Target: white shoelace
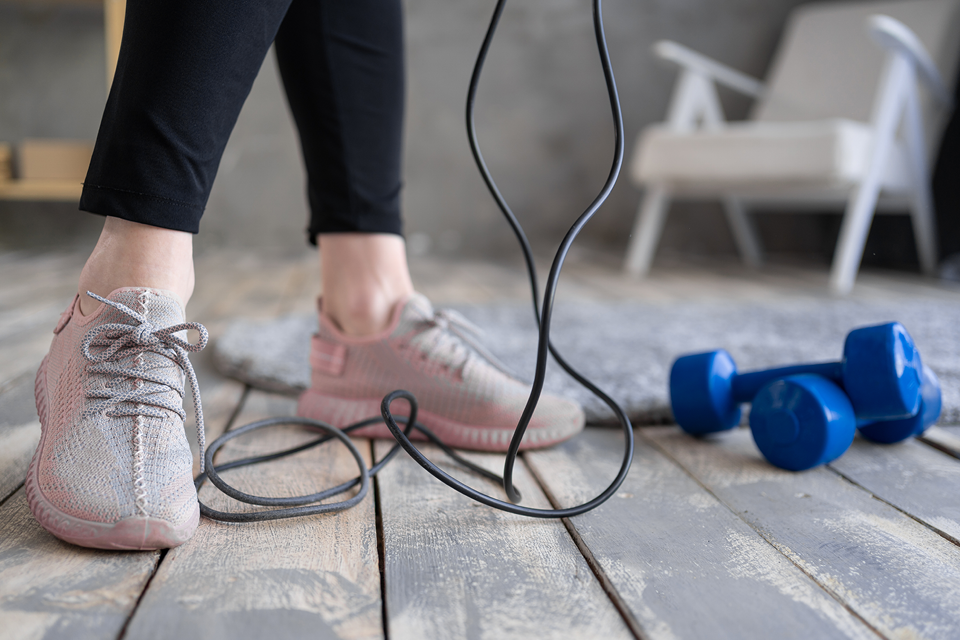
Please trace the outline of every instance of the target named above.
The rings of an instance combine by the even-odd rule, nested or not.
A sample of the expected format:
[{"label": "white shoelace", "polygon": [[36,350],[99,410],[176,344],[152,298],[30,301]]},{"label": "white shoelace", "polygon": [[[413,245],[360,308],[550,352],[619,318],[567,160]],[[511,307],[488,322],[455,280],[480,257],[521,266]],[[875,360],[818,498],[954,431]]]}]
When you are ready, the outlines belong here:
[{"label": "white shoelace", "polygon": [[[174,412],[183,420],[186,416],[182,403],[185,389],[182,378],[171,375],[169,371],[156,371],[157,366],[143,366],[142,361],[134,367],[120,365],[119,360],[149,351],[163,356],[177,363],[186,374],[192,392],[200,456],[200,473],[204,472],[205,444],[205,432],[199,386],[187,352],[200,352],[208,343],[208,332],[201,323],[190,322],[159,328],[150,323],[145,316],[124,305],[87,292],[93,298],[138,321],[138,325],[115,323],[99,325],[88,332],[82,341],[82,353],[91,363],[90,372],[142,381],[149,384],[138,385],[133,389],[120,389],[113,387],[87,390],[87,397],[104,400],[87,409],[92,413],[102,412],[109,417],[125,416],[167,418],[162,409]],[[192,344],[174,334],[193,328],[199,332],[200,338],[196,344]],[[179,403],[170,400],[165,396],[170,389],[180,396]],[[90,347],[105,347],[94,354]]]},{"label": "white shoelace", "polygon": [[434,311],[434,316],[424,321],[440,330],[434,333],[433,339],[425,349],[426,352],[449,349],[453,357],[460,355],[461,359],[451,367],[456,370],[463,368],[470,357],[471,350],[505,374],[513,378],[518,377],[476,338],[484,336],[485,331],[471,322],[460,313],[451,309],[439,309]]}]

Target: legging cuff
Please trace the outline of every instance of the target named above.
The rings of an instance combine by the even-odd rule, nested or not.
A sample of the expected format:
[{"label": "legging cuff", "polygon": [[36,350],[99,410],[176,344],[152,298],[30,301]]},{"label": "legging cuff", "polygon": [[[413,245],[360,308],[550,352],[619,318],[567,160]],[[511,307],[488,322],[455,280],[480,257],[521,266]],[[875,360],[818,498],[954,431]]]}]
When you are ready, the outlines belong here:
[{"label": "legging cuff", "polygon": [[311,245],[317,246],[317,235],[332,233],[385,233],[403,236],[402,221],[398,215],[382,215],[376,216],[370,215],[357,219],[342,218],[335,215],[327,215],[318,221],[314,219],[308,229],[308,240]]},{"label": "legging cuff", "polygon": [[80,210],[101,215],[115,217],[152,226],[196,234],[199,230],[199,222],[203,212],[203,207],[149,194],[84,183],[79,205]]}]

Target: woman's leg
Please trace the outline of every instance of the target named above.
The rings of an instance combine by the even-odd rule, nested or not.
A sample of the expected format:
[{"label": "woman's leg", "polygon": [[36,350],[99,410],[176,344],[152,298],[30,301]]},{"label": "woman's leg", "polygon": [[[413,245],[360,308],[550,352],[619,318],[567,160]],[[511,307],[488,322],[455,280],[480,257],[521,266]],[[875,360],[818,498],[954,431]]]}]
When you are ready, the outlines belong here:
[{"label": "woman's leg", "polygon": [[191,234],[196,233],[224,148],[244,102],[291,0],[128,0],[118,64],[80,201],[80,209],[107,216],[101,238],[83,271],[79,287],[82,313],[94,311],[100,303],[82,294],[89,290],[104,297],[120,286],[147,286],[174,291],[186,304],[193,287]]},{"label": "woman's leg", "polygon": [[359,232],[400,234],[400,170],[404,97],[404,70],[401,0],[365,0],[337,1],[293,0],[276,37],[277,59],[288,101],[298,129],[307,172],[311,220],[308,232],[312,242],[319,233]]},{"label": "woman's leg", "polygon": [[324,313],[349,335],[368,335],[385,329],[395,304],[414,293],[406,263],[399,203],[404,95],[404,71],[402,9],[400,0],[354,0],[350,2],[318,2],[314,0],[294,0],[276,38],[277,58],[288,100],[298,128],[307,172],[311,219],[308,231],[310,241],[320,244]]},{"label": "woman's leg", "polygon": [[[509,375],[466,335],[455,314],[435,311],[427,299],[414,293],[407,267],[399,208],[401,137],[403,114],[403,44],[399,0],[356,0],[352,2],[321,2],[294,0],[276,39],[278,60],[292,111],[299,129],[308,175],[311,212],[310,237],[319,239],[323,295],[318,331],[311,346],[312,386],[299,398],[298,414],[341,426],[379,414],[383,395],[402,387],[418,397],[421,421],[452,446],[505,451],[531,388]],[[583,413],[576,404],[545,394],[527,431],[524,446],[544,446],[571,436],[583,427]],[[384,424],[364,428],[363,436],[391,437]]]},{"label": "woman's leg", "polygon": [[174,292],[185,308],[194,289],[194,270],[192,254],[192,233],[148,225],[114,217],[107,217],[99,240],[81,273],[78,287],[80,310],[84,316],[93,313],[102,303],[84,294],[89,291],[103,297],[122,287],[134,286],[154,288]]},{"label": "woman's leg", "polygon": [[352,336],[363,336],[381,333],[389,324],[393,310],[400,301],[409,298],[414,290],[407,266],[404,241],[400,235],[369,233],[337,233],[319,235],[321,278],[323,295],[321,311],[346,334]]},{"label": "woman's leg", "polygon": [[[43,433],[26,479],[28,502],[39,523],[62,540],[85,546],[128,549],[173,547],[191,537],[200,516],[192,475],[193,457],[184,434],[184,382],[197,394],[196,381],[175,328],[184,324],[184,305],[193,289],[192,241],[227,139],[290,0],[129,0],[119,62],[81,199],[81,209],[107,216],[101,238],[81,274],[79,294],[58,321],[51,348],[37,373],[35,393]],[[108,300],[106,305],[82,294],[88,290]],[[197,412],[198,429],[202,427],[202,413]]]}]

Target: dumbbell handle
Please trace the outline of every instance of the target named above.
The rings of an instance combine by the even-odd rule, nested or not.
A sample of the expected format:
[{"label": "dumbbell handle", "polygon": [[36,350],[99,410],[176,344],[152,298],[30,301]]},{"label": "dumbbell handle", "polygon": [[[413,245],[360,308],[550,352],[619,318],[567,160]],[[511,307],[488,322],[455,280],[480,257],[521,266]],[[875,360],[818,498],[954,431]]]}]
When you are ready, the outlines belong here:
[{"label": "dumbbell handle", "polygon": [[841,362],[830,362],[828,363],[818,363],[794,365],[765,370],[736,374],[731,382],[731,391],[735,402],[740,403],[751,402],[767,383],[793,375],[802,374],[814,374],[822,376],[834,382],[843,388],[843,366]]}]

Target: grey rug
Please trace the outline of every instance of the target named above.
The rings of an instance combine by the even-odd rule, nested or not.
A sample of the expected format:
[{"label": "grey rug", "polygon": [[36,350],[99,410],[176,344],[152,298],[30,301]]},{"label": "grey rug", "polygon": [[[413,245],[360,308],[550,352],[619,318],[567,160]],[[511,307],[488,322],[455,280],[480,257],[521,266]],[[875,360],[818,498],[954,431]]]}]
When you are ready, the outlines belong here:
[{"label": "grey rug", "polygon": [[[667,383],[671,363],[680,354],[724,348],[733,355],[741,371],[793,363],[834,360],[841,358],[844,336],[854,327],[896,320],[901,321],[912,335],[925,362],[938,374],[943,388],[942,424],[960,424],[960,300],[913,300],[909,304],[881,301],[822,300],[778,302],[768,303],[678,303],[666,305],[631,303],[592,303],[560,304],[555,311],[551,339],[565,359],[620,403],[636,424],[662,423],[670,419]],[[308,339],[317,327],[314,316],[288,316],[265,324],[240,319],[231,324],[214,346],[215,361],[221,372],[257,387],[296,395],[309,384]],[[524,380],[533,378],[537,336],[530,305],[504,303],[484,306],[457,306],[457,310],[486,331],[483,342]],[[546,382],[547,390],[578,400],[585,408],[590,424],[613,422],[609,408],[551,363]]]}]

